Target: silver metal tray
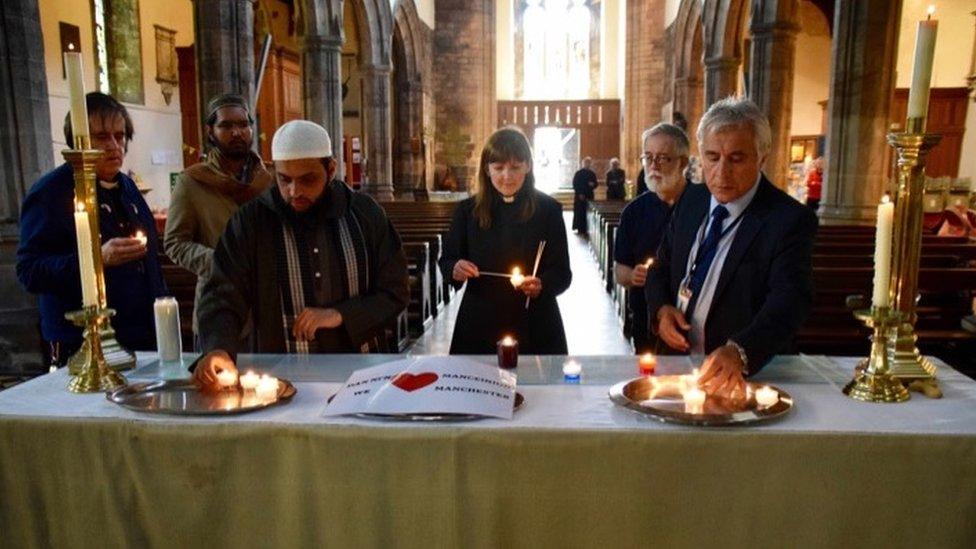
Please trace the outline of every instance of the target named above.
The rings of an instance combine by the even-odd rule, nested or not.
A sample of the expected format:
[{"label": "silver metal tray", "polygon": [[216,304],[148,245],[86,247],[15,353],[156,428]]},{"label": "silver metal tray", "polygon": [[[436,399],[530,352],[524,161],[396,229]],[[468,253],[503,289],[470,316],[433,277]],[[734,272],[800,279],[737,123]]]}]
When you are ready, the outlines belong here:
[{"label": "silver metal tray", "polygon": [[[649,416],[654,419],[665,422],[689,425],[710,426],[720,426],[743,425],[776,419],[788,413],[793,408],[793,399],[788,393],[774,386],[767,385],[779,393],[779,401],[768,407],[759,406],[754,397],[746,399],[734,400],[708,395],[701,413],[691,413],[686,411],[681,392],[683,387],[687,382],[687,376],[647,376],[619,383],[610,388],[609,396],[614,403]],[[766,384],[747,383],[752,387],[753,392]]]},{"label": "silver metal tray", "polygon": [[137,412],[162,414],[195,416],[206,415],[227,415],[244,413],[258,410],[288,402],[297,392],[294,386],[287,380],[279,379],[278,395],[274,401],[258,399],[253,391],[244,392],[240,389],[231,390],[214,393],[201,391],[191,379],[180,380],[164,380],[131,384],[107,393],[106,398],[110,401]]},{"label": "silver metal tray", "polygon": [[[367,419],[372,419],[390,421],[442,422],[457,422],[470,421],[484,419],[491,419],[490,416],[475,414],[439,413],[386,414],[371,413],[364,413],[360,414],[352,414],[352,416]],[[516,392],[513,410],[516,411],[520,409],[524,402],[524,397],[520,392]],[[328,398],[327,402],[331,403],[336,394],[333,394]]]}]

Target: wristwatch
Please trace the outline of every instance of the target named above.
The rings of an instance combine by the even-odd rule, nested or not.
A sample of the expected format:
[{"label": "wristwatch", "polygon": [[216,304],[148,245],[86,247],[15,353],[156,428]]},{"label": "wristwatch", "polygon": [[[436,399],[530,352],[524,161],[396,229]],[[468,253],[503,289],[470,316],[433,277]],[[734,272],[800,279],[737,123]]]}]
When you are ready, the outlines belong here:
[{"label": "wristwatch", "polygon": [[730,346],[736,350],[743,365],[743,372],[744,374],[748,372],[748,357],[746,352],[744,348],[736,342],[730,339],[726,343],[727,346]]}]

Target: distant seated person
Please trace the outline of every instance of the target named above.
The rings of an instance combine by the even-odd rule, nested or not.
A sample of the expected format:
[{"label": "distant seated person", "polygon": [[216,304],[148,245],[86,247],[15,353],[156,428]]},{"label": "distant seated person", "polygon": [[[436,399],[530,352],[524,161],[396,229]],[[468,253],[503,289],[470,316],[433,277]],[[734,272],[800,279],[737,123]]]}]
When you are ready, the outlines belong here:
[{"label": "distant seated person", "polygon": [[620,168],[620,162],[618,158],[612,158],[610,161],[610,168],[606,174],[606,198],[609,200],[625,200],[625,174],[624,170]]},{"label": "distant seated person", "polygon": [[793,335],[807,317],[812,303],[812,251],[817,225],[816,214],[770,183],[760,172],[771,147],[771,132],[768,120],[751,100],[727,98],[714,103],[701,119],[697,132],[706,185],[689,185],[676,208],[645,287],[651,324],[672,352],[704,356],[699,383],[708,393],[733,396],[746,394],[744,378],[759,371],[775,354],[789,351]]},{"label": "distant seated person", "polygon": [[965,204],[959,203],[945,209],[943,213],[944,221],[939,228],[937,234],[939,236],[968,237],[974,235],[974,228],[970,221],[971,217],[970,213],[966,208]]},{"label": "distant seated person", "polygon": [[211,275],[203,287],[198,311],[201,345],[204,354],[194,367],[194,378],[205,387],[214,387],[218,371],[236,371],[235,359],[242,345],[239,337],[250,319],[247,351],[262,353],[345,353],[388,352],[386,331],[408,304],[409,294],[406,260],[399,236],[381,207],[370,196],[354,192],[341,181],[334,179],[336,169],[331,138],[325,129],[311,121],[295,120],[280,126],[271,143],[277,183],[234,213],[214,252]]},{"label": "distant seated person", "polygon": [[[125,107],[109,95],[93,91],[86,96],[91,146],[104,152],[95,165],[97,179],[96,196],[99,207],[99,221],[107,305],[117,312],[111,320],[119,343],[130,350],[155,350],[153,302],[155,298],[168,294],[158,259],[160,243],[152,213],[133,180],[121,172],[123,161],[134,132],[132,121]],[[80,309],[83,303],[73,213],[75,209],[75,186],[71,164],[65,163],[38,180],[25,198],[22,206],[20,225],[21,232],[16,267],[18,279],[28,292],[38,295],[42,336],[50,351],[52,364],[63,366],[82,344],[81,329],[65,319],[64,313]],[[67,116],[63,127],[66,141],[70,146],[75,139]]]},{"label": "distant seated person", "polygon": [[661,123],[645,131],[642,136],[642,163],[654,190],[640,195],[628,204],[622,211],[618,228],[615,234],[614,257],[614,274],[617,282],[630,290],[628,294],[628,307],[632,320],[631,335],[636,353],[657,352],[654,338],[649,337],[647,310],[644,287],[651,261],[656,254],[674,208],[689,183],[685,178],[684,171],[688,161],[689,141],[684,131],[673,124]]}]

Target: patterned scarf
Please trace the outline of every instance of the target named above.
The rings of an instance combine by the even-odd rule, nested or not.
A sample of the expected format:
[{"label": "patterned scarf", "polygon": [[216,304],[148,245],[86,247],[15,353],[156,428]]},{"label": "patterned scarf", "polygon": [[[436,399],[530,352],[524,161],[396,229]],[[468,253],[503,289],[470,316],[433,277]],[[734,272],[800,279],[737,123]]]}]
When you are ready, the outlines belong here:
[{"label": "patterned scarf", "polygon": [[[296,318],[309,303],[315,303],[312,276],[313,269],[308,254],[300,252],[309,249],[303,231],[294,231],[290,223],[285,221],[276,241],[277,270],[282,308],[282,319],[287,353],[307,354],[318,352],[317,341],[296,341],[292,332]],[[369,287],[369,268],[365,239],[359,222],[350,208],[343,216],[329,221],[334,241],[340,243],[340,255],[343,293],[341,300],[353,298],[365,293]],[[360,346],[360,353],[379,350],[379,342],[376,337]]]}]

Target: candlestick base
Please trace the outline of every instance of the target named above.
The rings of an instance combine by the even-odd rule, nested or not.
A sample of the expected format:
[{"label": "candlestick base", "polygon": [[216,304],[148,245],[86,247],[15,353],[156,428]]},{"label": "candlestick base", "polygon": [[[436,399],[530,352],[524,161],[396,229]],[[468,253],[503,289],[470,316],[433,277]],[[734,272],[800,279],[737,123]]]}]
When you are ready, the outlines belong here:
[{"label": "candlestick base", "polygon": [[65,317],[76,325],[84,327],[82,347],[69,360],[69,366],[74,366],[78,368],[78,373],[73,375],[68,385],[68,391],[76,393],[84,393],[109,391],[126,385],[126,380],[122,375],[108,367],[104,356],[100,332],[103,325],[108,323],[108,318],[114,314],[114,310],[92,306],[81,310],[66,313]]},{"label": "candlestick base", "polygon": [[870,357],[862,361],[855,370],[855,378],[842,389],[844,394],[854,399],[866,402],[905,402],[911,397],[903,384],[890,374],[887,352],[887,335],[890,329],[901,322],[902,314],[887,307],[874,307],[869,310],[856,311],[855,316],[874,330]]},{"label": "candlestick base", "polygon": [[903,380],[934,380],[936,372],[934,364],[923,356],[916,346],[917,337],[911,324],[902,323],[890,333],[887,349],[888,360],[892,376]]}]

